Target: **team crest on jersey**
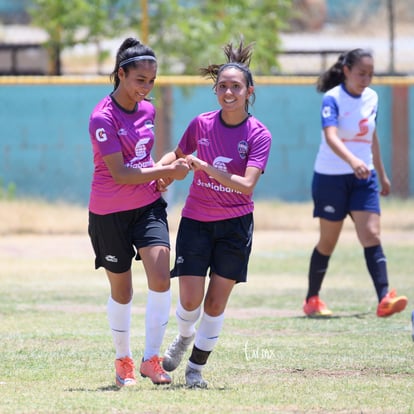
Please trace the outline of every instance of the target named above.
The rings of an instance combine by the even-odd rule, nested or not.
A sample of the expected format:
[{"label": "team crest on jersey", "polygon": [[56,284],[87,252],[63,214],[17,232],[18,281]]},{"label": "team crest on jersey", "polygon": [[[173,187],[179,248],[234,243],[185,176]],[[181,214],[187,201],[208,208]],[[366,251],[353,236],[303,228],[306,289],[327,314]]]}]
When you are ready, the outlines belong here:
[{"label": "team crest on jersey", "polygon": [[225,172],[227,172],[227,165],[232,159],[227,157],[221,156],[219,156],[215,158],[213,162],[213,166],[219,170]]},{"label": "team crest on jersey", "polygon": [[331,108],[328,106],[324,106],[322,110],[322,117],[327,118],[329,118],[331,115]]},{"label": "team crest on jersey", "polygon": [[238,151],[241,158],[244,159],[246,158],[248,151],[248,143],[245,141],[240,141],[238,145]]},{"label": "team crest on jersey", "polygon": [[95,132],[95,136],[98,142],[104,142],[108,139],[107,138],[106,132],[104,128],[97,128]]}]

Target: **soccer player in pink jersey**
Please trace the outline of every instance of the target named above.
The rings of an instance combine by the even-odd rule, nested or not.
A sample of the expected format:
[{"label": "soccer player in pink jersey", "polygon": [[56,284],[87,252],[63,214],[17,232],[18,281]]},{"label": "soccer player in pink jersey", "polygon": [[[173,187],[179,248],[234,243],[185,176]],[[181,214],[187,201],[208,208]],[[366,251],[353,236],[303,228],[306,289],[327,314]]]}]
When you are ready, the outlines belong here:
[{"label": "soccer player in pink jersey", "polygon": [[[378,101],[377,93],[369,87],[374,71],[373,57],[370,52],[362,49],[355,49],[339,56],[337,62],[319,78],[317,88],[319,92],[324,92],[321,111],[322,137],[315,164],[312,186],[312,193],[314,204],[314,217],[319,217],[320,237],[311,257],[309,271],[308,291],[303,306],[304,313],[311,317],[330,317],[332,313],[318,296],[328,267],[328,263],[338,240],[345,218],[349,214],[353,220],[358,238],[364,250],[366,265],[373,281],[378,299],[377,316],[387,317],[406,308],[407,300],[406,296],[397,296],[395,290],[388,290],[388,278],[386,260],[381,244],[380,233],[380,209],[379,194],[386,196],[390,193],[390,183],[383,165],[376,128]],[[377,178],[382,186],[379,191]]]},{"label": "soccer player in pink jersey", "polygon": [[140,369],[141,376],[148,377],[156,384],[167,384],[172,381],[161,365],[159,353],[169,316],[171,302],[170,283],[170,245],[166,209],[166,203],[157,188],[157,179],[183,179],[189,170],[186,160],[178,160],[167,166],[155,165],[150,153],[154,143],[154,128],[155,108],[146,98],[153,88],[157,70],[157,61],[153,50],[133,38],[126,38],[117,52],[115,67],[111,75],[115,89],[97,104],[90,117],[89,130],[93,151],[94,167],[89,206],[89,233],[95,254],[95,268],[104,267],[110,286],[110,295],[107,305],[107,313],[116,353],[115,365],[117,386],[128,386],[136,384],[135,369],[130,346],[130,327],[133,292],[131,267],[133,256],[137,260],[142,260],[147,277],[148,291],[145,321],[145,347]]},{"label": "soccer player in pink jersey", "polygon": [[[271,143],[271,134],[265,126],[248,112],[250,102],[254,99],[254,84],[249,66],[253,45],[244,46],[242,41],[237,49],[230,43],[224,49],[228,63],[210,66],[201,70],[202,74],[213,79],[215,92],[221,109],[200,114],[191,121],[174,152],[168,153],[160,161],[163,165],[184,157],[195,174],[183,209],[177,236],[175,264],[171,274],[179,278],[179,299],[176,312],[179,333],[164,355],[163,366],[165,370],[172,371],[179,365],[185,352],[194,339],[194,344],[185,372],[186,386],[205,388],[207,383],[202,376],[202,370],[219,337],[223,324],[226,305],[235,283],[246,282],[248,263],[252,245],[253,221],[253,191],[268,162]],[[206,289],[206,277],[208,273],[209,281]],[[198,330],[196,325],[199,320]]]}]

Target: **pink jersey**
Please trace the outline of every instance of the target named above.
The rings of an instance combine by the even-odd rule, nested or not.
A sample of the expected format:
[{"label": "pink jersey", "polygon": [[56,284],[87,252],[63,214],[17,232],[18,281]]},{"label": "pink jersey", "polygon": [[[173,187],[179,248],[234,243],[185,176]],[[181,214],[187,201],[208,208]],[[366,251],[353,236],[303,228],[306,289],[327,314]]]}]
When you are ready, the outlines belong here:
[{"label": "pink jersey", "polygon": [[144,168],[153,167],[154,163],[150,153],[154,143],[154,128],[155,108],[149,101],[141,101],[134,111],[128,112],[118,106],[111,96],[107,96],[97,104],[91,115],[89,125],[89,132],[93,150],[94,167],[89,206],[89,211],[100,215],[140,208],[153,202],[160,197],[160,193],[156,191],[156,182],[152,181],[147,183],[134,185],[128,184],[116,184],[103,160],[103,156],[118,152],[122,153],[125,166],[129,168]]},{"label": "pink jersey", "polygon": [[[219,110],[198,115],[192,120],[181,139],[178,147],[187,155],[197,152],[197,157],[223,171],[237,175],[244,176],[247,167],[256,167],[264,172],[269,155],[271,143],[271,135],[267,128],[251,115],[242,124],[235,126],[226,126],[221,119]],[[242,216],[252,212],[254,208],[253,200],[251,195],[245,195],[221,184],[203,171],[196,171],[181,216],[205,222],[221,220]]]}]

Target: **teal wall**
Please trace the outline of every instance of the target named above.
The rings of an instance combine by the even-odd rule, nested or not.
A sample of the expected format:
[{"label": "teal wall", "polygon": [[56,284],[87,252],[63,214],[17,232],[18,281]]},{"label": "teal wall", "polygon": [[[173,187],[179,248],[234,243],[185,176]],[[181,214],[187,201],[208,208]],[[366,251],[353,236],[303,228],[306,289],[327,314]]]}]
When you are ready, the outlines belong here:
[{"label": "teal wall", "polygon": [[[88,118],[95,104],[111,90],[111,85],[91,84],[60,85],[48,84],[30,85],[2,84],[0,90],[0,178],[4,185],[15,183],[17,195],[87,204],[92,170],[92,157],[88,131]],[[319,111],[321,95],[316,92],[313,85],[257,85],[256,90],[256,101],[251,110],[271,131],[273,140],[269,164],[256,189],[256,199],[279,199],[287,201],[306,201],[310,199],[310,186],[314,160],[320,142],[320,128]],[[189,121],[199,113],[217,108],[216,99],[210,85],[189,87],[173,87],[172,146],[176,144]],[[374,86],[380,97],[378,128],[385,167],[391,177],[392,147],[392,122],[391,118],[392,100],[392,90],[390,86]],[[185,181],[175,183],[169,192],[169,202],[180,201],[186,196],[190,175]],[[410,145],[410,195],[414,194],[414,148]],[[410,130],[411,142],[414,142],[414,129],[411,121]],[[410,119],[414,119],[414,106],[410,104]],[[410,103],[414,100],[412,86],[410,92]]]}]

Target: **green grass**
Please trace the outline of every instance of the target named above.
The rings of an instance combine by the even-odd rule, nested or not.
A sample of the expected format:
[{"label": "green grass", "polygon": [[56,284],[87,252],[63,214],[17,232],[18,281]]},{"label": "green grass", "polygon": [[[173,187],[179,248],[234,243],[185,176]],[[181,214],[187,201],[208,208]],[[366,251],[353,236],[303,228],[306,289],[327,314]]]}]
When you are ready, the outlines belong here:
[{"label": "green grass", "polygon": [[[414,413],[413,384],[414,370],[410,320],[411,303],[404,312],[387,319],[377,318],[375,293],[364,263],[362,250],[354,237],[345,235],[332,258],[322,294],[335,316],[327,321],[303,318],[301,307],[306,290],[308,261],[317,233],[292,232],[288,243],[283,234],[269,242],[270,233],[258,231],[246,284],[236,286],[228,306],[223,332],[204,372],[209,390],[189,390],[184,387],[184,365],[173,372],[173,385],[159,388],[140,376],[136,387],[119,390],[114,386],[113,349],[105,312],[108,284],[102,270],[93,270],[92,254],[86,236],[3,236],[0,240],[0,297],[0,340],[1,348],[0,379],[0,413],[284,413]],[[384,248],[387,255],[391,285],[410,298],[414,297],[412,278],[413,236],[411,230],[392,240],[386,237]],[[137,364],[143,352],[146,287],[141,264],[134,264],[135,293],[132,326],[132,347]],[[175,335],[176,329],[173,306],[163,349]],[[174,306],[177,296],[177,282],[173,281]]]}]

